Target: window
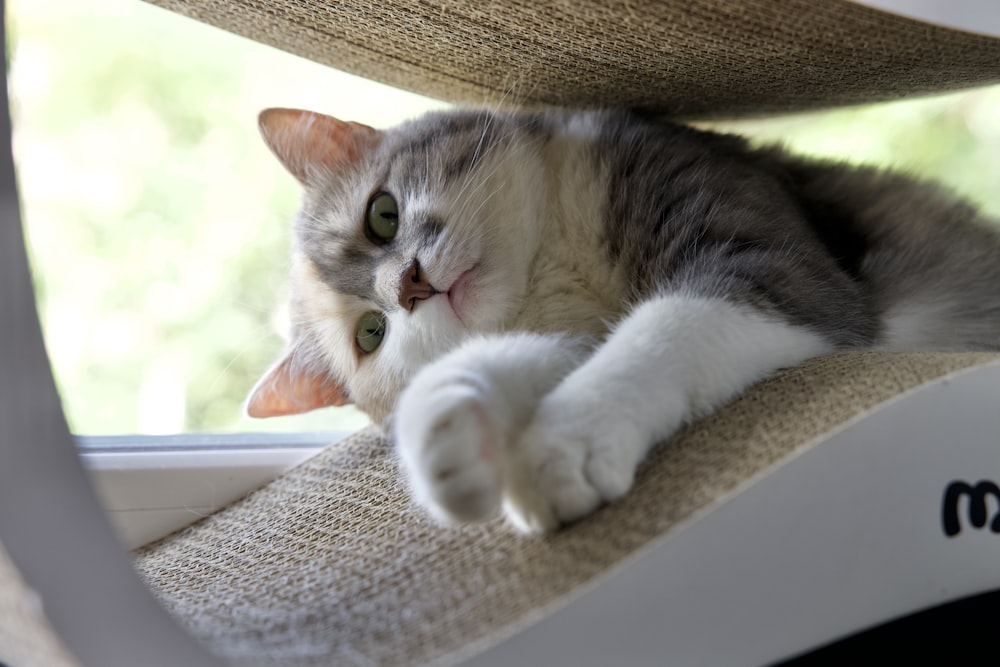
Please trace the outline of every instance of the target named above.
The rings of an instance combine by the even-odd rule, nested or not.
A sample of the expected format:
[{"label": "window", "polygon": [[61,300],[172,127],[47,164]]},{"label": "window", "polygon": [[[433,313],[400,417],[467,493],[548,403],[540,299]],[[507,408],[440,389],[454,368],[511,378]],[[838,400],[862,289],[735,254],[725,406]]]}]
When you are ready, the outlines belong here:
[{"label": "window", "polygon": [[[259,484],[337,436],[366,424],[364,416],[350,408],[333,408],[301,417],[258,421],[242,418],[240,407],[247,390],[280,351],[289,225],[300,191],[257,137],[255,114],[267,106],[299,106],[384,127],[443,104],[340,73],[135,0],[15,0],[7,4],[11,49],[11,93],[15,154],[27,237],[48,348],[70,425],[113,513],[140,517],[141,530],[128,533],[133,544],[151,536],[149,518],[207,512]],[[960,95],[724,126],[756,136],[760,141],[784,141],[802,152],[899,167],[947,182],[1000,218],[1000,86]],[[245,468],[244,482],[218,496],[197,497],[196,488],[221,490],[222,478]],[[175,496],[152,498],[160,487],[175,489]],[[172,476],[173,483],[160,485],[148,475]],[[198,485],[181,483],[207,473]]]},{"label": "window", "polygon": [[295,420],[252,420],[241,417],[240,404],[249,387],[281,351],[282,303],[288,260],[289,221],[299,198],[299,186],[280,166],[257,136],[256,114],[268,105],[313,108],[374,125],[390,125],[442,104],[341,73],[135,0],[20,0],[10,3],[12,116],[15,130],[15,154],[26,228],[47,344],[72,430],[87,434],[357,428],[366,419],[351,407]]},{"label": "window", "polygon": [[333,408],[298,417],[252,420],[242,415],[241,404],[249,388],[280,352],[290,223],[300,191],[257,136],[256,113],[270,105],[312,108],[378,126],[390,125],[443,104],[346,75],[135,0],[16,0],[8,4],[11,100],[15,157],[26,233],[47,347],[70,426],[104,503],[128,544],[135,547],[230,502],[339,437],[368,423],[366,416],[352,408]]}]

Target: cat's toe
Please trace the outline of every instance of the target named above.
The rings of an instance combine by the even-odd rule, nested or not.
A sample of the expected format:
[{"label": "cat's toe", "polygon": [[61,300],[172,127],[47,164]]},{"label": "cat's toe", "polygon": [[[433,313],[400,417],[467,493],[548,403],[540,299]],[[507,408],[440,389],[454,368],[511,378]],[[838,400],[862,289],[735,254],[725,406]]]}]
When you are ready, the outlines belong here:
[{"label": "cat's toe", "polygon": [[584,469],[586,477],[589,482],[605,502],[611,502],[625,495],[633,486],[635,475],[635,458],[615,451],[616,438],[606,436],[607,440],[600,442],[592,442]]},{"label": "cat's toe", "polygon": [[535,445],[532,458],[539,485],[547,502],[560,522],[565,523],[579,519],[597,508],[603,501],[598,489],[590,482],[585,473],[585,464],[587,443],[571,438],[554,438],[550,435],[547,443],[543,445]]},{"label": "cat's toe", "polygon": [[514,525],[524,532],[533,533],[549,532],[564,524],[580,518],[596,509],[602,502],[601,496],[585,476],[583,464],[584,450],[572,441],[558,441],[538,428],[529,428],[521,438],[515,463],[517,482],[508,486],[505,512]]},{"label": "cat's toe", "polygon": [[497,437],[482,406],[473,401],[459,406],[439,419],[432,431],[433,440],[427,448],[423,465],[423,473],[429,497],[434,507],[448,519],[461,522],[482,521],[495,516],[501,504],[501,480],[497,457],[498,448]]},{"label": "cat's toe", "polygon": [[471,391],[457,391],[445,396],[437,396],[437,400],[406,406],[401,411],[395,428],[397,445],[409,480],[418,500],[440,519],[457,522],[483,521],[495,516],[500,509],[502,483],[499,456],[500,438],[485,408]]},{"label": "cat's toe", "polygon": [[506,513],[516,526],[529,532],[548,531],[586,516],[603,504],[618,499],[632,487],[636,462],[634,441],[638,436],[631,428],[593,412],[586,413],[577,408],[561,408],[554,401],[541,407],[533,421],[521,436],[516,449],[516,483],[508,483]]}]

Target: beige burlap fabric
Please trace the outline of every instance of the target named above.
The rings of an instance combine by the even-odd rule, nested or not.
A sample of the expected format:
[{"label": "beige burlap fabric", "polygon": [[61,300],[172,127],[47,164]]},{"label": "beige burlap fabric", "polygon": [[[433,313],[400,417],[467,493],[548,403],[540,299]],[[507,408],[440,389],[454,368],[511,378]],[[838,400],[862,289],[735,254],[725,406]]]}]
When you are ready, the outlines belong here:
[{"label": "beige burlap fabric", "polygon": [[634,492],[588,519],[547,538],[522,538],[501,523],[450,529],[435,524],[411,503],[387,445],[369,431],[349,438],[233,506],[138,553],[138,569],[163,604],[208,648],[243,665],[407,665],[450,660],[466,651],[500,640],[578,591],[581,586],[766,469],[869,408],[935,377],[999,358],[996,354],[911,354],[861,353],[834,355],[814,360],[758,385],[723,409],[656,450],[640,473]]},{"label": "beige burlap fabric", "polygon": [[445,100],[479,104],[507,103],[576,106],[622,106],[651,108],[690,117],[719,117],[810,109],[898,98],[1000,81],[1000,40],[932,26],[841,0],[665,0],[611,3],[600,0],[450,0],[446,2],[341,0],[149,0],[161,6],[344,71]]}]

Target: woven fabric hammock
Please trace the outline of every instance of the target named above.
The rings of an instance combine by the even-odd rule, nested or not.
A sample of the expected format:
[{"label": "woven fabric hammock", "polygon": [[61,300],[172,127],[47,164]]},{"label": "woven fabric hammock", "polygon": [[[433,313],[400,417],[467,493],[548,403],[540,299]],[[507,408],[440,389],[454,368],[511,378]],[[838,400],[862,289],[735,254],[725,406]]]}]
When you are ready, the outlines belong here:
[{"label": "woven fabric hammock", "polygon": [[468,104],[482,104],[640,107],[688,117],[727,117],[797,111],[886,100],[970,87],[1000,81],[1000,40],[930,25],[842,0],[669,0],[610,3],[599,0],[460,0],[438,3],[415,0],[150,0],[160,6],[343,71],[436,98]]}]

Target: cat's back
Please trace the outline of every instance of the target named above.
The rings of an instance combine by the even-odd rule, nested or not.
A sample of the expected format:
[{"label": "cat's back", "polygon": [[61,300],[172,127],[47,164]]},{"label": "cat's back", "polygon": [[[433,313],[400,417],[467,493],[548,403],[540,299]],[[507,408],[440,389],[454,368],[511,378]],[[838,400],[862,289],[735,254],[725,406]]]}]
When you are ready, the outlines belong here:
[{"label": "cat's back", "polygon": [[531,274],[528,296],[516,326],[603,335],[609,326],[671,274],[673,261],[704,230],[698,221],[708,221],[727,206],[739,207],[748,196],[772,206],[783,193],[749,162],[747,144],[738,137],[702,132],[684,125],[623,110],[553,111],[532,115],[529,124],[522,118],[515,123],[539,129],[545,138],[539,154],[547,180],[545,210],[539,216],[544,228]]}]

